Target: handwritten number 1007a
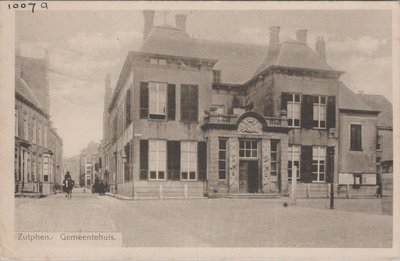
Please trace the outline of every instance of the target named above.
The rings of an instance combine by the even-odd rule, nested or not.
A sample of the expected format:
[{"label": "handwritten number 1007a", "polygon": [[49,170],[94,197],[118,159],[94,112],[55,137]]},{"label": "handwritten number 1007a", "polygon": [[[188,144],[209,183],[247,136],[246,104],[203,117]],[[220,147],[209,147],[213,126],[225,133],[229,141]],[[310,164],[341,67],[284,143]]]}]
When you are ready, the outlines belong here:
[{"label": "handwritten number 1007a", "polygon": [[[20,3],[8,4],[8,6],[9,10],[14,9],[20,9],[31,8],[31,12],[34,13],[35,9],[36,3],[35,3],[30,2],[26,4],[24,3],[18,4]],[[44,9],[48,9],[47,2],[42,2],[40,5],[41,8]]]}]

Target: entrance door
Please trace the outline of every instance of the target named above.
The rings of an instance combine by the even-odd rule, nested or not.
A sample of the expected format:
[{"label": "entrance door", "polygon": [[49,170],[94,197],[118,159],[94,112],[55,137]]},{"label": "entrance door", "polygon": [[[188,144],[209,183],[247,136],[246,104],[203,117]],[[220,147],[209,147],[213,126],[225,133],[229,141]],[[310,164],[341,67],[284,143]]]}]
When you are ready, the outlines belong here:
[{"label": "entrance door", "polygon": [[239,192],[242,193],[254,193],[258,192],[259,183],[258,166],[258,161],[242,161],[241,159],[239,166]]}]

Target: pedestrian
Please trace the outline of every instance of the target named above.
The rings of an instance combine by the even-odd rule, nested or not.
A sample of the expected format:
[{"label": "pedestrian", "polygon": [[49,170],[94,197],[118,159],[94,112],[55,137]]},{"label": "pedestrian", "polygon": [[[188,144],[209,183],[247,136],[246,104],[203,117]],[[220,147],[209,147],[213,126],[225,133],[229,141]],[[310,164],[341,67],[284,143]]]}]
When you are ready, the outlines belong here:
[{"label": "pedestrian", "polygon": [[99,184],[99,195],[105,195],[105,185],[102,179]]},{"label": "pedestrian", "polygon": [[72,195],[72,190],[74,186],[74,182],[71,177],[69,173],[68,171],[63,182],[63,190],[66,194],[64,195],[68,198],[71,199]]},{"label": "pedestrian", "polygon": [[376,198],[381,198],[382,196],[382,182],[380,177],[378,177],[376,187]]}]

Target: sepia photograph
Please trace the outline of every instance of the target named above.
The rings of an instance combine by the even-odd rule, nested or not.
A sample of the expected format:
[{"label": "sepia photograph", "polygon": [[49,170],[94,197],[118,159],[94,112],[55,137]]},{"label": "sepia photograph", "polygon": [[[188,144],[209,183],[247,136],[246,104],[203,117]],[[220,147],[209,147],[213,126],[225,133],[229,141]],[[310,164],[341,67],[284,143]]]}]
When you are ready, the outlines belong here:
[{"label": "sepia photograph", "polygon": [[[398,45],[396,38],[398,9],[389,3],[367,8],[302,8],[269,8],[267,4],[242,9],[240,3],[232,7],[226,4],[192,5],[123,3],[128,8],[107,7],[107,1],[97,2],[96,8],[80,8],[78,2],[65,10],[56,2],[15,1],[3,4],[1,12],[13,14],[12,61],[6,61],[12,69],[12,86],[0,85],[13,94],[7,100],[16,112],[10,119],[10,137],[0,137],[13,143],[13,174],[7,172],[10,182],[14,243],[21,248],[57,247],[59,252],[76,247],[95,249],[166,248],[255,249],[282,248],[351,249],[360,254],[366,249],[396,250],[396,209],[394,197],[394,105],[399,102],[396,84]],[[84,259],[90,257],[75,251],[73,258]],[[128,256],[113,256],[118,259]]]}]

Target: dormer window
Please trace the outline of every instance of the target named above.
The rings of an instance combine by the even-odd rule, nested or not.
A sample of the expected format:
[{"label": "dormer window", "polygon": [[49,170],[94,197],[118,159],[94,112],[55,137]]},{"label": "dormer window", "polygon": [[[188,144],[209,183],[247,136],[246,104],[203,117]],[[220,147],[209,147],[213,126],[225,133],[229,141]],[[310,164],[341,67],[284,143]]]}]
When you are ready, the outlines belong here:
[{"label": "dormer window", "polygon": [[167,63],[166,59],[156,58],[150,58],[149,62],[151,63],[149,64],[159,65],[163,65],[164,67]]},{"label": "dormer window", "polygon": [[216,83],[220,83],[221,81],[221,71],[217,70],[213,70],[213,82]]}]

